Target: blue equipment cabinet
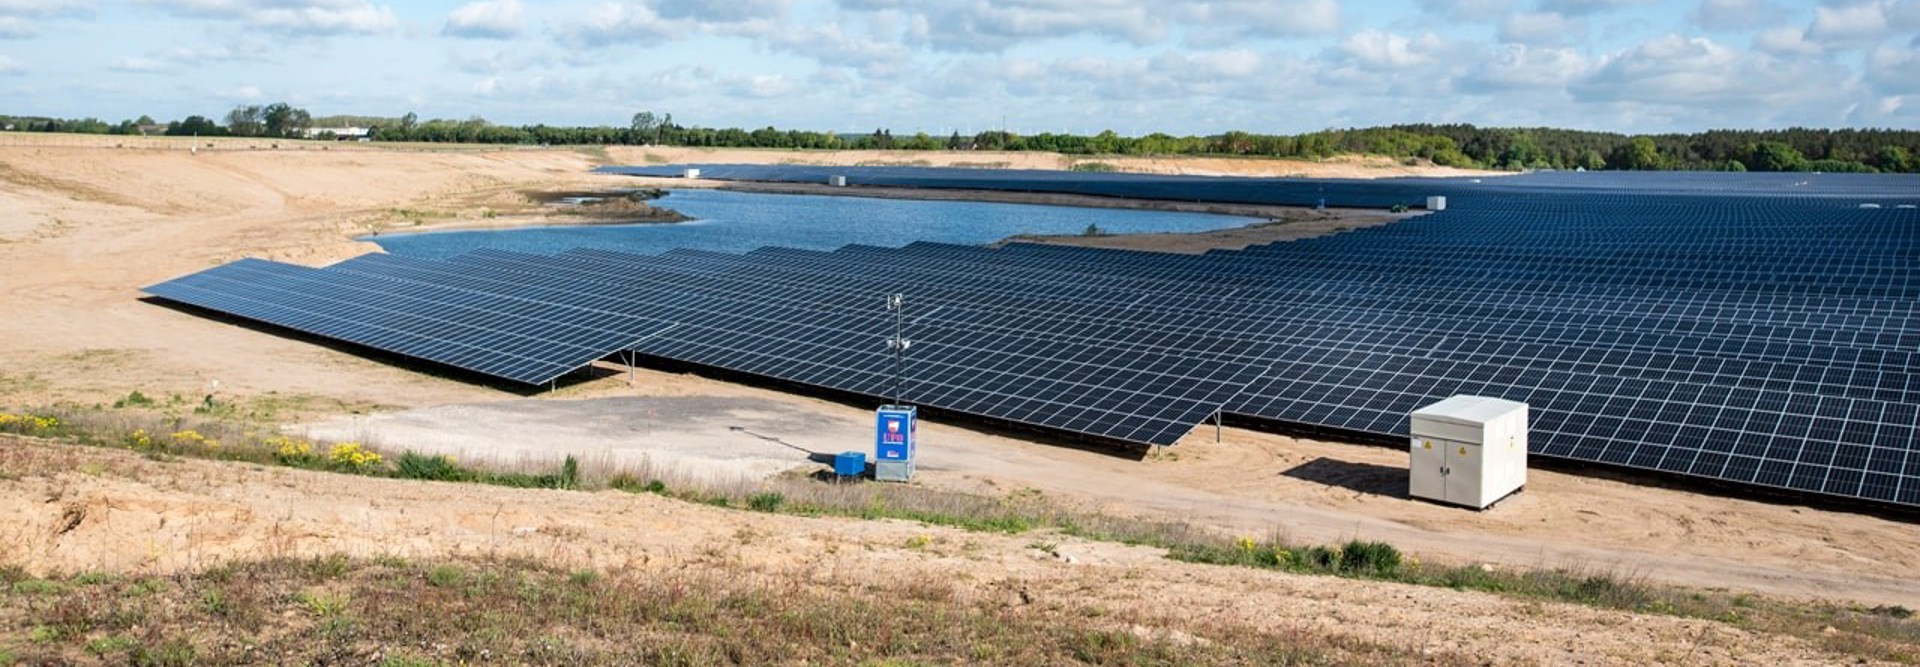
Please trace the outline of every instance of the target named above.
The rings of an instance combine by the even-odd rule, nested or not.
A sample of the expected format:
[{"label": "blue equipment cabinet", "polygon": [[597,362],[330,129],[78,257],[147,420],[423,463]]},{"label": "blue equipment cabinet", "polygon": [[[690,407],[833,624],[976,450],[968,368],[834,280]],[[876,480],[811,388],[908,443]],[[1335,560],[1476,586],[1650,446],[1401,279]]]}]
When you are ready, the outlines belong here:
[{"label": "blue equipment cabinet", "polygon": [[883,481],[907,481],[912,477],[916,448],[917,409],[913,406],[886,405],[878,408],[876,416],[875,479]]},{"label": "blue equipment cabinet", "polygon": [[854,451],[846,451],[838,454],[834,459],[834,468],[835,474],[841,477],[859,477],[864,475],[866,467],[866,456],[864,452]]}]

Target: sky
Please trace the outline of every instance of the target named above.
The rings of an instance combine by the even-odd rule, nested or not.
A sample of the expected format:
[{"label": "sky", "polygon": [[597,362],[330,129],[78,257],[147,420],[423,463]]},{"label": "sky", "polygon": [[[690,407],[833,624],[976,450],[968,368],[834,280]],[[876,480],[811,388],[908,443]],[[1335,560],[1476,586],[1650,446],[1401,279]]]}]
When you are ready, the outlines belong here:
[{"label": "sky", "polygon": [[637,111],[668,113],[683,126],[948,133],[1004,129],[1020,132],[1212,134],[1228,130],[1292,134],[1330,128],[1422,123],[1560,127],[1629,133],[1688,132],[1714,128],[1849,127],[1920,128],[1920,0],[1412,0],[1344,3],[1331,0],[706,0],[399,2],[362,0],[0,0],[0,114],[126,119],[146,114],[163,121],[199,114],[218,119],[236,105],[286,102],[314,113],[485,119],[503,124],[626,125]]}]

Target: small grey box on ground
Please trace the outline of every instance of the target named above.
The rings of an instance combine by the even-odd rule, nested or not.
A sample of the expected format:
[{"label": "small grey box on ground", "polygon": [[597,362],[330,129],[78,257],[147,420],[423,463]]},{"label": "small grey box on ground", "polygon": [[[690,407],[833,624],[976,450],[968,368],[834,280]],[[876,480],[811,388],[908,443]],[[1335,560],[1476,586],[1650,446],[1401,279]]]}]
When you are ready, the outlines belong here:
[{"label": "small grey box on ground", "polygon": [[914,470],[913,461],[893,461],[883,460],[874,462],[874,479],[878,481],[886,481],[905,482],[910,480]]}]

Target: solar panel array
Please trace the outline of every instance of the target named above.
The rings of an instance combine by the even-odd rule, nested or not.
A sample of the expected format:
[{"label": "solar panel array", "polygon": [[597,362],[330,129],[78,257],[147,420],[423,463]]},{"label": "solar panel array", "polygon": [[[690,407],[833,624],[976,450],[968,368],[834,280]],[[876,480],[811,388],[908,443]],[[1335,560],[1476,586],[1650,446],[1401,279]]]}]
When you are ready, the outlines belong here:
[{"label": "solar panel array", "polygon": [[[1920,215],[1914,183],[1880,177],[1561,174],[1467,182],[1394,181],[1368,197],[1406,198],[1416,187],[1457,198],[1446,212],[1315,239],[1189,256],[1015,243],[998,249],[923,243],[897,248],[851,246],[830,252],[769,248],[741,255],[681,250],[650,257],[587,249],[545,257],[487,250],[438,261],[373,254],[317,270],[249,259],[148,288],[157,296],[524,382],[537,382],[619,351],[875,397],[892,396],[891,320],[880,297],[897,291],[909,295],[907,402],[998,421],[1138,443],[1171,444],[1216,411],[1255,421],[1390,437],[1405,435],[1410,410],[1458,393],[1524,400],[1532,406],[1535,455],[1920,507],[1920,383],[1913,374],[1920,357]],[[1313,183],[1232,183],[1219,189],[1283,198],[1328,191]],[[1020,174],[972,172],[968,187],[993,187],[1036,189]],[[1100,188],[1127,188],[1128,178],[1097,174]],[[1050,173],[1041,181],[1072,188],[1073,178]],[[1365,191],[1367,183],[1342,183],[1333,191]],[[1174,188],[1185,179],[1159,179],[1150,188]]]},{"label": "solar panel array", "polygon": [[349,271],[350,266],[378,256],[369,255],[329,269],[315,269],[256,259],[245,259],[146,288],[146,292],[173,301],[526,384],[543,384],[637,341],[673,328],[672,322],[608,310],[590,304],[543,301],[517,293],[485,293],[461,289],[458,285],[404,282]]},{"label": "solar panel array", "polygon": [[1760,195],[1801,198],[1894,196],[1907,203],[1915,201],[1913,176],[1898,174],[1848,174],[1665,172],[1560,172],[1478,178],[1439,178],[1409,177],[1367,180],[1292,177],[1276,178],[1237,178],[1207,176],[956,168],[718,164],[610,167],[598,168],[603,173],[677,178],[689,167],[699,168],[702,179],[825,184],[834,176],[845,176],[849,185],[1058,193],[1148,199],[1280,205],[1385,208],[1397,203],[1419,206],[1431,194],[1470,199],[1508,197],[1521,194],[1659,194],[1697,196]]}]

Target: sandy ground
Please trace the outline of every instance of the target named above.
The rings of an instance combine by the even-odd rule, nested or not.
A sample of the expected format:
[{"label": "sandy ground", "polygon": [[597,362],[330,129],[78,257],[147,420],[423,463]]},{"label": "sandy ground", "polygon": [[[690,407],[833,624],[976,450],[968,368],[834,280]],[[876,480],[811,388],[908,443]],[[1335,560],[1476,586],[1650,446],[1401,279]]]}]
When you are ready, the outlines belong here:
[{"label": "sandy ground", "polygon": [[[141,302],[138,287],[246,255],[319,264],[375,249],[352,238],[372,231],[536,220],[543,216],[522,192],[632,187],[631,179],[585,173],[599,163],[648,161],[649,149],[425,149],[305,143],[189,142],[0,134],[0,365],[0,406],[109,402],[131,390],[275,403],[317,429],[324,423],[400,447],[431,447],[511,458],[615,452],[762,475],[789,454],[773,438],[816,452],[866,448],[868,411],[695,377],[641,370],[634,387],[619,373],[528,398]],[[1280,533],[1299,540],[1383,539],[1435,559],[1600,567],[1666,581],[1919,607],[1920,538],[1911,523],[1538,471],[1527,492],[1483,514],[1445,508],[1404,498],[1404,455],[1393,450],[1319,442],[1227,429],[1220,444],[1205,427],[1166,453],[1136,460],[938,423],[927,425],[922,484],[987,492],[1035,488],[1121,511],[1181,517],[1248,534]],[[199,520],[171,523],[182,544],[205,558],[242,555],[277,540],[319,544],[334,530],[416,549],[467,550],[514,534],[500,525],[563,525],[624,512],[630,521],[672,520],[658,548],[683,553],[735,521],[765,521],[582,494],[555,496],[552,505],[495,499],[493,490],[309,477],[284,471],[260,471],[261,479],[202,484],[243,474],[207,464],[184,463],[190,482],[101,486],[89,499],[133,517],[194,516],[195,502],[237,518],[231,531]],[[1237,613],[1219,597],[1254,579],[1270,597],[1306,596],[1320,612],[1362,602],[1402,610],[1390,596],[1433,596],[1436,592],[1283,581],[1252,573],[1194,575],[1138,558],[1125,565],[1151,574],[1141,589],[1174,596],[1190,577],[1213,578],[1212,593],[1192,592],[1196,613]],[[139,562],[151,548],[139,539],[99,543],[100,553],[44,552],[35,562],[71,568]],[[659,154],[671,160],[828,159],[917,161],[922,157],[743,151]],[[444,533],[417,522],[400,541],[374,525],[418,502],[460,519]],[[768,525],[779,542],[801,545],[827,529],[799,520]],[[38,487],[25,480],[5,483],[5,500],[19,512]],[[1292,170],[1306,164],[1222,160],[1236,167]],[[1593,611],[1556,609],[1549,616],[1593,622]],[[1610,640],[1628,646],[1651,638],[1622,629]],[[510,520],[486,520],[482,505],[510,508]],[[588,398],[642,403],[575,406]],[[1289,224],[1259,228],[1284,239]],[[246,497],[257,490],[273,505],[261,506]],[[885,524],[857,530],[915,531]],[[1062,569],[1058,586],[1080,580]],[[1572,633],[1567,642],[1603,641]],[[1507,604],[1472,598],[1462,605]]]},{"label": "sandy ground", "polygon": [[1400,176],[1470,176],[1503,175],[1507,173],[1439,167],[1429,164],[1407,165],[1388,158],[1348,156],[1322,161],[1280,160],[1258,158],[1196,157],[1071,156],[1047,153],[976,151],[972,152],[925,151],[776,151],[711,148],[655,147],[608,147],[608,152],[621,164],[703,163],[708,164],[781,164],[883,166],[919,166],[1012,169],[1063,170],[1082,163],[1100,163],[1124,172],[1181,175],[1223,175],[1268,177],[1382,178]]},{"label": "sandy ground", "polygon": [[[1526,490],[1481,513],[1411,499],[1406,493],[1407,455],[1395,449],[1313,441],[1238,429],[1202,427],[1174,446],[1141,458],[1127,452],[1039,443],[950,424],[924,425],[916,483],[935,488],[996,495],[1033,488],[1106,512],[1185,519],[1240,535],[1277,535],[1299,543],[1333,543],[1355,538],[1384,540],[1435,561],[1596,570],[1688,586],[1755,591],[1800,598],[1836,597],[1865,603],[1912,606],[1920,600],[1920,581],[1904,574],[1920,557],[1920,544],[1910,523],[1727,498],[1542,470],[1532,470]],[[632,388],[621,375],[570,390],[585,395],[624,394],[628,396],[563,400],[525,399],[344,416],[291,427],[292,432],[324,440],[364,442],[499,464],[548,466],[571,454],[597,469],[626,468],[695,475],[715,482],[764,478],[785,470],[823,470],[807,455],[871,449],[871,412],[840,404],[696,378],[639,370]],[[677,396],[651,396],[669,386]]]}]

